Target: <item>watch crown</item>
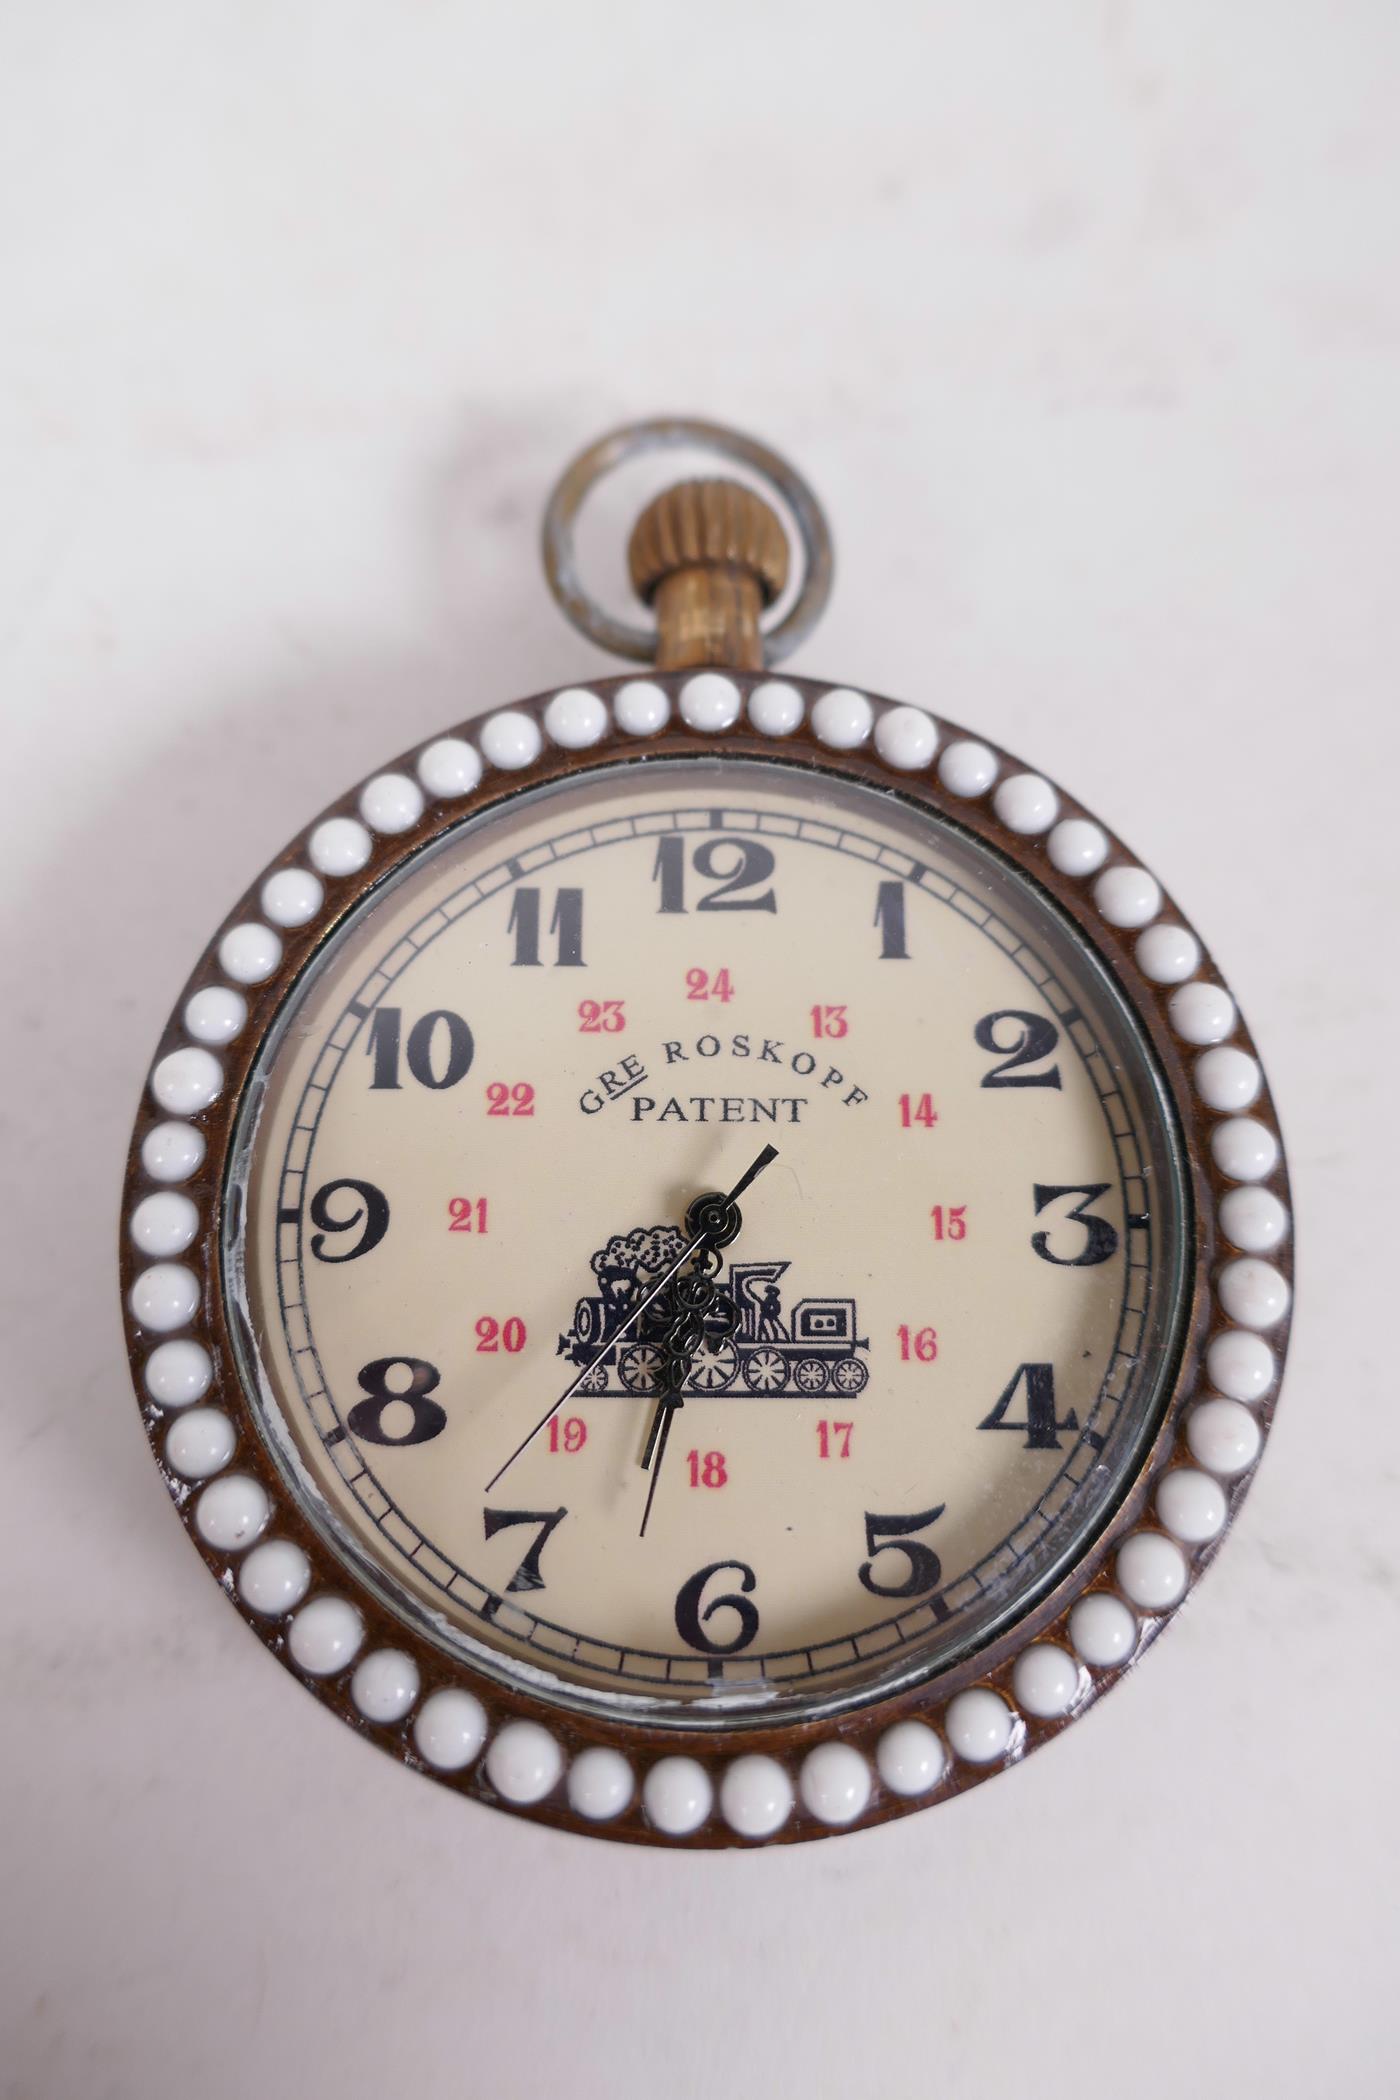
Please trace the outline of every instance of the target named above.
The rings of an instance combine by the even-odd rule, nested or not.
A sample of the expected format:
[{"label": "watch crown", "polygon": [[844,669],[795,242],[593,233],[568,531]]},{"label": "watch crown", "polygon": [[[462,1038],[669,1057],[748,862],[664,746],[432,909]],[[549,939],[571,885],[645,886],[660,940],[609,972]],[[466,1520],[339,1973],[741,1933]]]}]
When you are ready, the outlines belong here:
[{"label": "watch crown", "polygon": [[759,668],[764,660],[758,614],[780,596],[788,579],[789,549],[783,524],[768,503],[748,487],[725,479],[682,482],[659,494],[639,516],[629,542],[629,568],[634,587],[645,602],[655,604],[658,623],[658,663],[663,669],[718,662],[738,668]]}]

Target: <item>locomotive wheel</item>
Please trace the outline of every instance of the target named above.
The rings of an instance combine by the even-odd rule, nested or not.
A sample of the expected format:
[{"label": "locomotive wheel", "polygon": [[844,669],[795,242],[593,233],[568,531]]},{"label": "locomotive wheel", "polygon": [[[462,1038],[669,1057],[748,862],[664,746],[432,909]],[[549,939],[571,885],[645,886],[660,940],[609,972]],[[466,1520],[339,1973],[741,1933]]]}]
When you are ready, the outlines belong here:
[{"label": "locomotive wheel", "polygon": [[814,1394],[825,1390],[828,1379],[828,1367],[822,1359],[813,1357],[798,1360],[794,1375],[796,1384],[800,1391],[809,1394]]},{"label": "locomotive wheel", "polygon": [[620,1379],[625,1388],[632,1392],[650,1393],[659,1390],[664,1351],[656,1344],[641,1343],[624,1348],[619,1357],[618,1368]]},{"label": "locomotive wheel", "polygon": [[603,1363],[599,1362],[592,1365],[584,1376],[578,1390],[585,1394],[595,1394],[603,1392],[607,1389],[608,1382],[607,1369]]},{"label": "locomotive wheel", "polygon": [[787,1382],[788,1368],[782,1352],[775,1347],[759,1347],[746,1356],[743,1373],[745,1383],[750,1391],[762,1394],[772,1394],[782,1391]]},{"label": "locomotive wheel", "polygon": [[576,1341],[585,1346],[591,1346],[601,1340],[603,1321],[603,1308],[601,1299],[584,1297],[577,1302],[573,1324],[573,1336]]},{"label": "locomotive wheel", "polygon": [[868,1367],[862,1362],[854,1357],[841,1360],[835,1366],[832,1373],[833,1382],[838,1391],[845,1395],[854,1396],[863,1390],[868,1381]]},{"label": "locomotive wheel", "polygon": [[734,1342],[728,1338],[720,1340],[705,1339],[693,1356],[690,1382],[691,1390],[713,1394],[726,1390],[734,1383],[738,1370],[738,1351]]}]

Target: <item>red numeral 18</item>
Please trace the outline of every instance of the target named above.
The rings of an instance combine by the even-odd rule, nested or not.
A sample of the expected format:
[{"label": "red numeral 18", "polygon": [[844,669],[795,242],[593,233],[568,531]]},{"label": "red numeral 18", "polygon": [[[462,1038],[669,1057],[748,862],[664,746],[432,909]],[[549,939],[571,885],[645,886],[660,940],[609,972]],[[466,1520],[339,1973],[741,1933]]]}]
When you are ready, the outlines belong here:
[{"label": "red numeral 18", "polygon": [[728,1476],[724,1454],[718,1451],[710,1451],[703,1454],[693,1448],[687,1455],[691,1487],[721,1488],[726,1484]]},{"label": "red numeral 18", "polygon": [[931,1207],[932,1235],[935,1240],[961,1241],[967,1237],[966,1205],[952,1206],[946,1209],[940,1204]]},{"label": "red numeral 18", "polygon": [[914,1332],[908,1325],[902,1325],[897,1329],[901,1360],[906,1362],[913,1359],[923,1363],[931,1363],[938,1357],[937,1331],[931,1327],[924,1327]]},{"label": "red numeral 18", "polygon": [[549,1422],[548,1447],[551,1452],[578,1453],[587,1441],[587,1426],[581,1417],[569,1417],[562,1420],[556,1416]]},{"label": "red numeral 18", "polygon": [[923,1093],[916,1097],[906,1093],[899,1096],[900,1126],[907,1129],[916,1125],[932,1129],[939,1119],[930,1093]]},{"label": "red numeral 18", "polygon": [[820,1420],[816,1426],[819,1446],[819,1458],[824,1460],[830,1458],[846,1459],[850,1457],[851,1436],[854,1424],[850,1422]]}]

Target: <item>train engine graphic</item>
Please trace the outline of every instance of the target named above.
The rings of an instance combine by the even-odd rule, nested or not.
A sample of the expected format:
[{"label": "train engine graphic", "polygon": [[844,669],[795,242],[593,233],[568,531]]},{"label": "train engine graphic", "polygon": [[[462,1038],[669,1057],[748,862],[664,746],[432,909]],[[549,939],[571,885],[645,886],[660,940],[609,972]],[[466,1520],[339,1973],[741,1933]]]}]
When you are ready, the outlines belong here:
[{"label": "train engine graphic", "polygon": [[[869,1350],[868,1340],[858,1337],[856,1301],[837,1297],[804,1298],[787,1307],[781,1282],[791,1265],[787,1260],[735,1262],[715,1277],[719,1291],[731,1300],[738,1317],[714,1320],[695,1354],[684,1391],[715,1396],[732,1390],[763,1398],[816,1396],[831,1390],[850,1400],[861,1392],[868,1381],[868,1368],[857,1352]],[[664,1355],[660,1339],[649,1331],[648,1315],[615,1341],[610,1340],[651,1286],[680,1255],[686,1243],[679,1229],[664,1225],[615,1236],[591,1257],[598,1292],[579,1299],[570,1329],[558,1339],[558,1352],[579,1368],[590,1366],[580,1391],[599,1396],[643,1395],[656,1389]]]}]

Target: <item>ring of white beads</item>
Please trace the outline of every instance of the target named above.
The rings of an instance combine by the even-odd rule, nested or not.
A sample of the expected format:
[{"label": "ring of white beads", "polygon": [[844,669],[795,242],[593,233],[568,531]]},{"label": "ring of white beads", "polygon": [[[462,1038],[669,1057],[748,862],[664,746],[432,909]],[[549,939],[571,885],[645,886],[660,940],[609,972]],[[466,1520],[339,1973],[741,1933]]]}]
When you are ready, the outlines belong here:
[{"label": "ring of white beads", "polygon": [[[1062,813],[1061,793],[1043,776],[1015,768],[987,744],[941,727],[924,708],[877,702],[847,686],[805,691],[786,680],[741,681],[707,670],[678,681],[643,678],[558,691],[536,710],[510,708],[424,746],[405,768],[373,776],[355,796],[355,814],[330,815],[308,833],[299,859],[272,870],[258,890],[260,914],[229,925],[215,948],[219,976],[190,994],[180,1012],[182,1041],[155,1063],[148,1090],[162,1117],[146,1131],[138,1155],[143,1177],[126,1225],[139,1261],[127,1298],[145,1350],[140,1375],[159,1451],[202,1543],[228,1566],[238,1599],[256,1620],[281,1630],[285,1659],[313,1683],[343,1686],[350,1715],[368,1728],[397,1732],[406,1755],[443,1777],[480,1769],[484,1794],[523,1809],[562,1799],[582,1822],[601,1829],[634,1810],[654,1837],[682,1841],[717,1829],[748,1843],[776,1837],[800,1814],[813,1830],[847,1829],[884,1805],[915,1804],[1022,1756],[1036,1728],[1065,1722],[1129,1662],[1189,1587],[1194,1562],[1224,1531],[1232,1491],[1255,1464],[1263,1442],[1259,1410],[1276,1388],[1291,1291],[1274,1257],[1290,1237],[1289,1209],[1267,1183],[1282,1165],[1278,1134],[1259,1109],[1264,1077],[1254,1056],[1234,1041],[1240,1020],[1230,992],[1204,972],[1201,943],[1166,907],[1160,885],[1087,816]],[[1115,936],[1128,937],[1141,976],[1161,993],[1167,1025],[1185,1051],[1223,1190],[1215,1221],[1232,1252],[1213,1280],[1216,1323],[1204,1357],[1205,1385],[1185,1414],[1178,1449],[1156,1482],[1152,1514],[1116,1541],[1112,1566],[1073,1603],[1061,1625],[1026,1644],[997,1684],[973,1684],[948,1699],[938,1719],[902,1718],[871,1735],[847,1719],[790,1768],[770,1754],[740,1753],[716,1768],[686,1754],[663,1754],[639,1771],[619,1749],[592,1743],[570,1755],[561,1736],[538,1719],[493,1718],[475,1692],[453,1684],[424,1691],[419,1665],[403,1648],[371,1645],[359,1606],[317,1581],[306,1550],[276,1532],[274,1498],[238,1463],[239,1432],[231,1413],[208,1400],[215,1367],[201,1328],[202,1285],[184,1260],[200,1238],[201,1211],[182,1186],[200,1175],[208,1145],[199,1120],[222,1099],[227,1076],[221,1056],[247,1029],[251,991],[270,985],[285,962],[284,934],[300,934],[342,904],[335,887],[364,872],[381,840],[415,832],[431,806],[443,806],[442,826],[491,771],[518,776],[549,751],[585,752],[608,739],[652,740],[673,721],[689,733],[722,736],[740,726],[779,742],[803,726],[836,755],[868,750],[896,777],[931,772],[954,802],[987,801],[1012,850],[1041,850],[1060,876],[1085,884],[1092,909]]]}]

